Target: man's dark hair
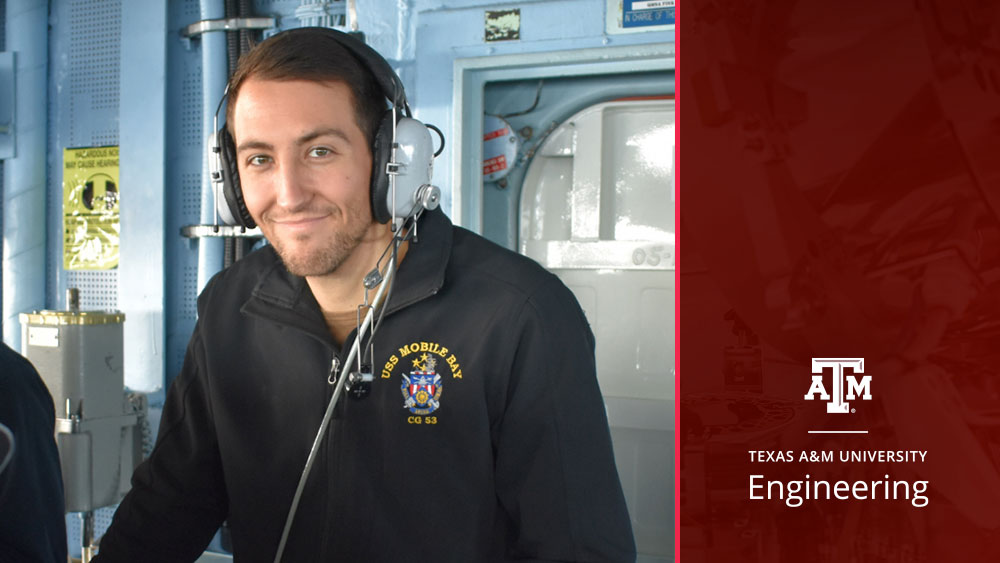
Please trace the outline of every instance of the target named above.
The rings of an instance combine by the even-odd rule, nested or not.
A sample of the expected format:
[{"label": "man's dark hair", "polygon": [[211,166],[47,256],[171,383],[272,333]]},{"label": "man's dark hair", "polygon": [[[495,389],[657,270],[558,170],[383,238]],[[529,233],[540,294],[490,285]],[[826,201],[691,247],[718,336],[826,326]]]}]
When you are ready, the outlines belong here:
[{"label": "man's dark hair", "polygon": [[335,38],[332,31],[321,28],[300,28],[277,34],[255,46],[251,51],[240,59],[236,70],[230,79],[227,99],[226,120],[231,134],[233,110],[241,87],[245,81],[251,78],[266,80],[304,80],[318,82],[340,81],[346,84],[351,91],[356,123],[364,134],[371,149],[381,119],[387,107],[387,99],[371,71],[367,68]]}]

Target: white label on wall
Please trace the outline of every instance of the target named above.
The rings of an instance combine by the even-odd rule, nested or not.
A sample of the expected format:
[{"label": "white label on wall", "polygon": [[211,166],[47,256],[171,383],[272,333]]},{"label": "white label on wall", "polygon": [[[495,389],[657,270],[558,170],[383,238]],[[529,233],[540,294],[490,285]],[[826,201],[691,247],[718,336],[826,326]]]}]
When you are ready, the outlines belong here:
[{"label": "white label on wall", "polygon": [[56,327],[46,327],[28,326],[28,346],[51,347],[59,347],[59,329]]}]

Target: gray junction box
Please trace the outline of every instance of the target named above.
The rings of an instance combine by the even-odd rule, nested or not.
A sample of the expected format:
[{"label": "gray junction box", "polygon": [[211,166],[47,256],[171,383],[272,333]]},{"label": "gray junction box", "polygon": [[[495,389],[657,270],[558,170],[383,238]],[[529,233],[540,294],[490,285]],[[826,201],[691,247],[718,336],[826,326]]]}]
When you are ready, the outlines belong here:
[{"label": "gray junction box", "polygon": [[141,421],[145,420],[148,406],[145,395],[125,392],[123,369],[123,313],[94,311],[58,311],[44,310],[20,315],[24,354],[35,366],[52,395],[55,406],[55,437],[59,452],[65,490],[66,512],[87,512],[117,503],[128,489],[131,475],[143,456]]}]

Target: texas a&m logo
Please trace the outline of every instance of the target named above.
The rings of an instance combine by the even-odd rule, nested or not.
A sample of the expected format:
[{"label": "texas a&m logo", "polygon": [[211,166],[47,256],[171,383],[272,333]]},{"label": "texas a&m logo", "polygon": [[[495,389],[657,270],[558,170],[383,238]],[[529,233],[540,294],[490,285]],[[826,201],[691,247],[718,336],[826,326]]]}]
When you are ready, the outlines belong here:
[{"label": "texas a&m logo", "polygon": [[[817,396],[822,400],[828,401],[827,406],[827,413],[844,413],[853,412],[847,401],[859,398],[863,400],[871,400],[871,375],[864,375],[864,358],[812,358],[812,383],[804,397],[807,400],[812,400]],[[832,393],[828,393],[823,381],[823,374],[824,368],[832,368]],[[844,375],[844,367],[852,369],[853,374]]]}]

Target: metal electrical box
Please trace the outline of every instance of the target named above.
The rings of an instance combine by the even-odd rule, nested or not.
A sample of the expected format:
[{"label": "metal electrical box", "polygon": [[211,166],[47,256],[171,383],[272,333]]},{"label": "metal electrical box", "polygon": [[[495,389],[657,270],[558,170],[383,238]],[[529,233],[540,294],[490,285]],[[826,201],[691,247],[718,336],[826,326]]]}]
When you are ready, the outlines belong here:
[{"label": "metal electrical box", "polygon": [[143,455],[140,418],[145,418],[147,408],[145,395],[125,392],[123,373],[123,348],[122,327],[125,316],[120,312],[43,310],[21,315],[23,353],[35,366],[53,397],[56,416],[56,437],[64,481],[67,512],[86,512],[117,503],[128,489],[130,476]]}]

